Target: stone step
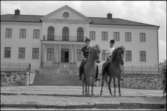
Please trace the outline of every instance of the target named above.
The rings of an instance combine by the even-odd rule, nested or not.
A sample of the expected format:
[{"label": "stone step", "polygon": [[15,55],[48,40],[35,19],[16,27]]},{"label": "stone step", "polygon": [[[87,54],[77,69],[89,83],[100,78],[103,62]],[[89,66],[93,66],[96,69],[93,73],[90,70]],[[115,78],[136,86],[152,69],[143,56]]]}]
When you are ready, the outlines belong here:
[{"label": "stone step", "polygon": [[81,81],[79,81],[78,74],[78,69],[76,65],[74,64],[57,64],[55,65],[54,65],[50,67],[45,67],[39,70],[39,74],[37,74],[35,78],[33,86],[34,85],[77,85],[75,86],[81,85]]}]

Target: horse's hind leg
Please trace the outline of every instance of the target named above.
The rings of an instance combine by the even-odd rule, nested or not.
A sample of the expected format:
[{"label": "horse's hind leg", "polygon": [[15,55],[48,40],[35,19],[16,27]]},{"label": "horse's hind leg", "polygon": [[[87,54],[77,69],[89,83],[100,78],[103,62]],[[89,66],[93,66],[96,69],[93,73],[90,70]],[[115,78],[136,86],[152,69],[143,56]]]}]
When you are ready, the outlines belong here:
[{"label": "horse's hind leg", "polygon": [[92,82],[91,91],[91,96],[93,96],[93,92],[94,84]]},{"label": "horse's hind leg", "polygon": [[109,91],[111,96],[112,96],[111,85],[111,77],[109,78],[108,87]]},{"label": "horse's hind leg", "polygon": [[84,82],[82,80],[82,94],[84,97],[84,93],[85,87],[84,86]]},{"label": "horse's hind leg", "polygon": [[113,78],[114,88],[114,96],[116,96],[116,85],[115,78]]},{"label": "horse's hind leg", "polygon": [[118,84],[119,96],[121,96],[121,92],[120,85],[120,78],[118,78]]},{"label": "horse's hind leg", "polygon": [[102,80],[101,87],[100,96],[102,96],[103,89],[104,83],[104,75],[102,75]]},{"label": "horse's hind leg", "polygon": [[86,82],[85,84],[85,94],[87,97],[88,93],[88,87]]}]

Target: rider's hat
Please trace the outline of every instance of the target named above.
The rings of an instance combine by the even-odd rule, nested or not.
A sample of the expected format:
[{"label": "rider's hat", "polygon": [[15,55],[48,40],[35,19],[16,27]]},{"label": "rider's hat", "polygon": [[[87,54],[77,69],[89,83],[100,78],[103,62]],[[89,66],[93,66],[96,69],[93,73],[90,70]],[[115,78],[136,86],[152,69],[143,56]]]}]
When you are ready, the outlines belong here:
[{"label": "rider's hat", "polygon": [[86,37],[85,42],[89,42],[90,40],[91,39],[87,38]]},{"label": "rider's hat", "polygon": [[115,40],[110,40],[110,43],[114,44],[115,42]]}]

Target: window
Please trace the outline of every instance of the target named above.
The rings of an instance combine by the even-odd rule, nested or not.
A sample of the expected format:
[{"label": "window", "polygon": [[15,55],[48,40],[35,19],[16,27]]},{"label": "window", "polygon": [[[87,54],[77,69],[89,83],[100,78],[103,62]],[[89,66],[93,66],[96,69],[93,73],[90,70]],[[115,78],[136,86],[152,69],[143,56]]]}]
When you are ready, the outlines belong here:
[{"label": "window", "polygon": [[4,50],[4,58],[10,58],[11,56],[11,47],[5,47]]},{"label": "window", "polygon": [[63,15],[64,19],[65,18],[69,17],[69,13],[68,12],[64,12]]},{"label": "window", "polygon": [[68,27],[64,27],[62,33],[62,40],[64,41],[68,41],[69,39],[69,28]]},{"label": "window", "polygon": [[25,59],[25,48],[24,47],[20,47],[19,49],[19,53],[18,58],[21,59]]},{"label": "window", "polygon": [[61,62],[64,63],[68,63],[69,61],[69,60],[70,54],[69,56],[70,52],[68,48],[62,48],[61,51]]},{"label": "window", "polygon": [[33,39],[39,39],[40,37],[40,30],[38,29],[34,29],[33,32]]},{"label": "window", "polygon": [[102,50],[102,60],[104,61],[106,57],[106,50]]},{"label": "window", "polygon": [[128,61],[132,61],[132,51],[131,50],[127,50],[126,53],[126,59],[127,63]]},{"label": "window", "polygon": [[116,41],[120,41],[120,33],[119,32],[114,32],[113,34],[115,42]]},{"label": "window", "polygon": [[78,61],[81,61],[82,59],[82,54],[81,49],[77,49],[77,57]]},{"label": "window", "polygon": [[141,33],[139,34],[140,38],[140,42],[145,42],[146,40],[146,33]]},{"label": "window", "polygon": [[26,29],[20,29],[20,39],[25,39],[26,37]]},{"label": "window", "polygon": [[131,32],[125,32],[125,41],[129,42],[132,41]]},{"label": "window", "polygon": [[50,26],[51,27],[48,27],[47,40],[54,40],[54,27]]},{"label": "window", "polygon": [[141,52],[140,50],[140,61],[142,62],[146,62],[146,51],[142,50]]},{"label": "window", "polygon": [[96,39],[96,35],[95,31],[90,31],[89,34],[91,40],[95,40]]},{"label": "window", "polygon": [[82,29],[81,27],[77,29],[77,41],[84,41],[84,34],[83,27]]},{"label": "window", "polygon": [[54,48],[47,48],[47,60],[53,60],[54,58]]},{"label": "window", "polygon": [[108,41],[108,32],[102,32],[102,40],[104,41]]},{"label": "window", "polygon": [[10,28],[6,28],[5,37],[5,38],[10,39],[8,38],[12,38],[12,29]]},{"label": "window", "polygon": [[39,59],[39,48],[32,48],[32,59]]}]

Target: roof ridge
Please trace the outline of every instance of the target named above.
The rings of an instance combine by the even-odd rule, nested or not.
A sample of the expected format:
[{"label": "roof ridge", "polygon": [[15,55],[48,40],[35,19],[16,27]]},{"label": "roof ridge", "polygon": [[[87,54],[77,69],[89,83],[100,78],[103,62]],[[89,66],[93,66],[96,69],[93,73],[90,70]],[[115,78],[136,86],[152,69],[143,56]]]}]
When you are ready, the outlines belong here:
[{"label": "roof ridge", "polygon": [[[25,14],[21,14],[19,15],[15,15],[18,16],[46,16],[44,15],[29,15]],[[13,14],[1,14],[1,16],[6,15],[11,15],[16,16]]]},{"label": "roof ridge", "polygon": [[[151,24],[135,21],[126,19],[119,18],[115,18],[109,19],[105,17],[88,17],[86,18],[91,19],[91,23],[89,24],[94,24],[109,25],[123,25],[138,26],[149,26],[156,27],[160,28],[158,27],[160,26]],[[1,15],[1,20],[4,21],[26,21],[24,22],[28,21],[32,21],[36,22],[37,20],[37,22],[41,21],[41,17],[44,17],[44,15],[23,15],[23,14],[15,16],[14,14],[6,14],[4,15],[5,14]]]},{"label": "roof ridge", "polygon": [[143,24],[150,25],[157,26],[159,25],[155,25],[143,22],[131,20],[127,19],[117,18],[116,19],[124,20],[125,22],[125,20],[129,22],[133,22]]}]

